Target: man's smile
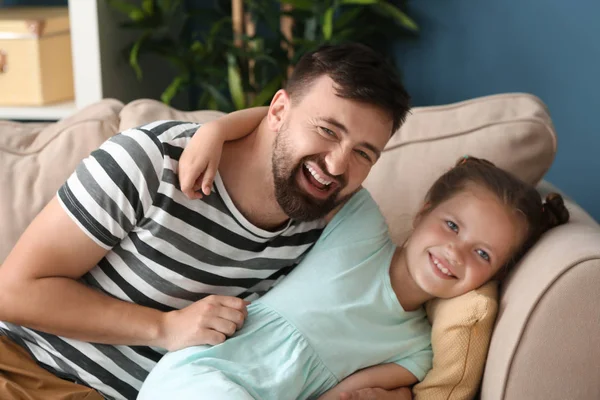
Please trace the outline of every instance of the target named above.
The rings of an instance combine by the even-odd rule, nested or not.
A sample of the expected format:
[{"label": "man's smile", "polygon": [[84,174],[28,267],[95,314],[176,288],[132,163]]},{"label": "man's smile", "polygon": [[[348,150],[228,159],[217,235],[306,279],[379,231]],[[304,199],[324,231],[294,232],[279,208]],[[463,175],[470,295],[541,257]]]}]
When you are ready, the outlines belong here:
[{"label": "man's smile", "polygon": [[337,181],[328,176],[316,163],[308,161],[302,164],[301,184],[308,193],[312,196],[319,199],[327,199],[340,185]]}]

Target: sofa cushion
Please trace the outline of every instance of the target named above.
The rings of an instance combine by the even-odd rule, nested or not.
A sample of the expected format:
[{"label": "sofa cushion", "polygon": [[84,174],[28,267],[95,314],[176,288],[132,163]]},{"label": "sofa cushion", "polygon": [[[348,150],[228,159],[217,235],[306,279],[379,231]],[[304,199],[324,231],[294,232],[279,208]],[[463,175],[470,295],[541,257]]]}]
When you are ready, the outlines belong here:
[{"label": "sofa cushion", "polygon": [[0,190],[0,221],[2,221],[2,234],[0,240],[0,264],[2,263],[22,233],[32,220],[50,200],[60,186],[68,177],[82,159],[118,130],[118,114],[123,105],[115,100],[105,100],[86,108],[70,117],[53,124],[23,123],[0,121],[0,187],[9,189]]},{"label": "sofa cushion", "polygon": [[[533,185],[537,183],[549,169],[556,153],[556,136],[546,108],[540,100],[528,94],[505,94],[479,98],[446,106],[414,108],[403,127],[392,138],[364,184],[379,205],[389,225],[392,237],[397,244],[403,243],[411,231],[413,217],[421,206],[427,190],[442,173],[451,168],[459,157],[467,154],[487,159]],[[436,399],[453,400],[473,398],[482,376],[496,312],[494,291],[482,296],[479,290],[456,299],[434,300],[427,304],[432,324],[432,345],[434,356],[433,368],[421,383],[415,387],[415,398],[420,399]]]},{"label": "sofa cushion", "polygon": [[123,131],[135,127],[158,120],[176,120],[203,123],[210,121],[224,115],[224,112],[210,110],[188,111],[181,111],[170,107],[158,101],[150,99],[140,99],[127,104],[120,113],[120,120],[119,131]]},{"label": "sofa cushion", "polygon": [[474,388],[478,388],[483,372],[482,366],[485,362],[491,335],[498,309],[497,290],[497,281],[492,281],[477,289],[460,296],[448,300],[436,299],[428,302],[426,308],[427,314],[432,326],[433,367],[424,380],[416,385],[413,391],[415,400],[435,400],[468,399],[473,397]]}]

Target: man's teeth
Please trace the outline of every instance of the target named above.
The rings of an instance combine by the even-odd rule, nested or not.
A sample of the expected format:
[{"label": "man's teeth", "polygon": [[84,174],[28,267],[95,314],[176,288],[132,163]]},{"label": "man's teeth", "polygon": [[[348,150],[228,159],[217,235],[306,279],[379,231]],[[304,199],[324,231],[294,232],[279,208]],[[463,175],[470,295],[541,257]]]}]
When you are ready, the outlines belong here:
[{"label": "man's teeth", "polygon": [[443,267],[439,261],[435,259],[433,261],[436,266],[440,271],[449,276],[453,277],[454,275],[450,273],[450,272],[447,268]]},{"label": "man's teeth", "polygon": [[311,174],[317,181],[323,185],[327,186],[331,184],[333,182],[331,181],[326,180],[319,175],[312,167],[306,164],[305,165],[306,167]]}]

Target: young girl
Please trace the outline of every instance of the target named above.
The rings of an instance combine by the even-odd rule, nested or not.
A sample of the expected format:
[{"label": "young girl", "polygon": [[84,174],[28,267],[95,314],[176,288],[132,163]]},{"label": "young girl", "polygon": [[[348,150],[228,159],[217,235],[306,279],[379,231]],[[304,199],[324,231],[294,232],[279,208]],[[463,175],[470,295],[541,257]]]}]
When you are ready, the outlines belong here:
[{"label": "young girl", "polygon": [[[422,306],[427,300],[437,297],[448,298],[466,293],[497,277],[513,266],[547,229],[567,221],[569,215],[559,194],[549,195],[543,205],[537,190],[487,161],[465,156],[433,184],[426,196],[422,208],[414,220],[414,230],[403,246],[395,246],[389,237],[385,221],[373,199],[364,188],[355,194],[330,221],[317,243],[290,275],[265,295],[248,306],[248,316],[242,328],[223,343],[215,346],[196,346],[170,353],[163,357],[145,381],[138,398],[143,400],[171,398],[182,399],[338,399],[342,393],[373,387],[391,389],[411,385],[424,378],[431,366],[430,328]],[[188,177],[196,177],[219,156],[209,153],[218,149],[219,135],[208,134],[209,126],[201,128],[184,154],[193,148],[196,170],[186,171]],[[199,182],[209,182],[213,178],[209,172]]]}]

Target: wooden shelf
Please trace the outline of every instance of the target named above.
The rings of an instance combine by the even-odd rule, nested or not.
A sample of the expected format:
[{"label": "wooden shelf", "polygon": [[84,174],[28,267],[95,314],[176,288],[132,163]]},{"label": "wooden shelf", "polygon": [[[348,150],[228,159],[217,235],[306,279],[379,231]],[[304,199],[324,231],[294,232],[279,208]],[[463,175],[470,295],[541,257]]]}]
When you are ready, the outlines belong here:
[{"label": "wooden shelf", "polygon": [[45,106],[21,107],[8,107],[0,106],[0,120],[12,119],[17,120],[58,120],[73,114],[77,109],[74,101],[59,103]]},{"label": "wooden shelf", "polygon": [[73,61],[74,101],[37,107],[10,107],[0,106],[0,120],[8,119],[37,121],[44,120],[50,121],[61,119],[105,98],[114,98],[126,103],[142,98],[159,98],[162,91],[173,80],[173,75],[165,72],[162,60],[151,55],[147,59],[148,66],[144,68],[144,82],[140,84],[128,63],[123,57],[123,47],[137,39],[139,35],[134,31],[120,28],[120,23],[126,19],[109,6],[106,0],[68,0],[71,42]]}]

